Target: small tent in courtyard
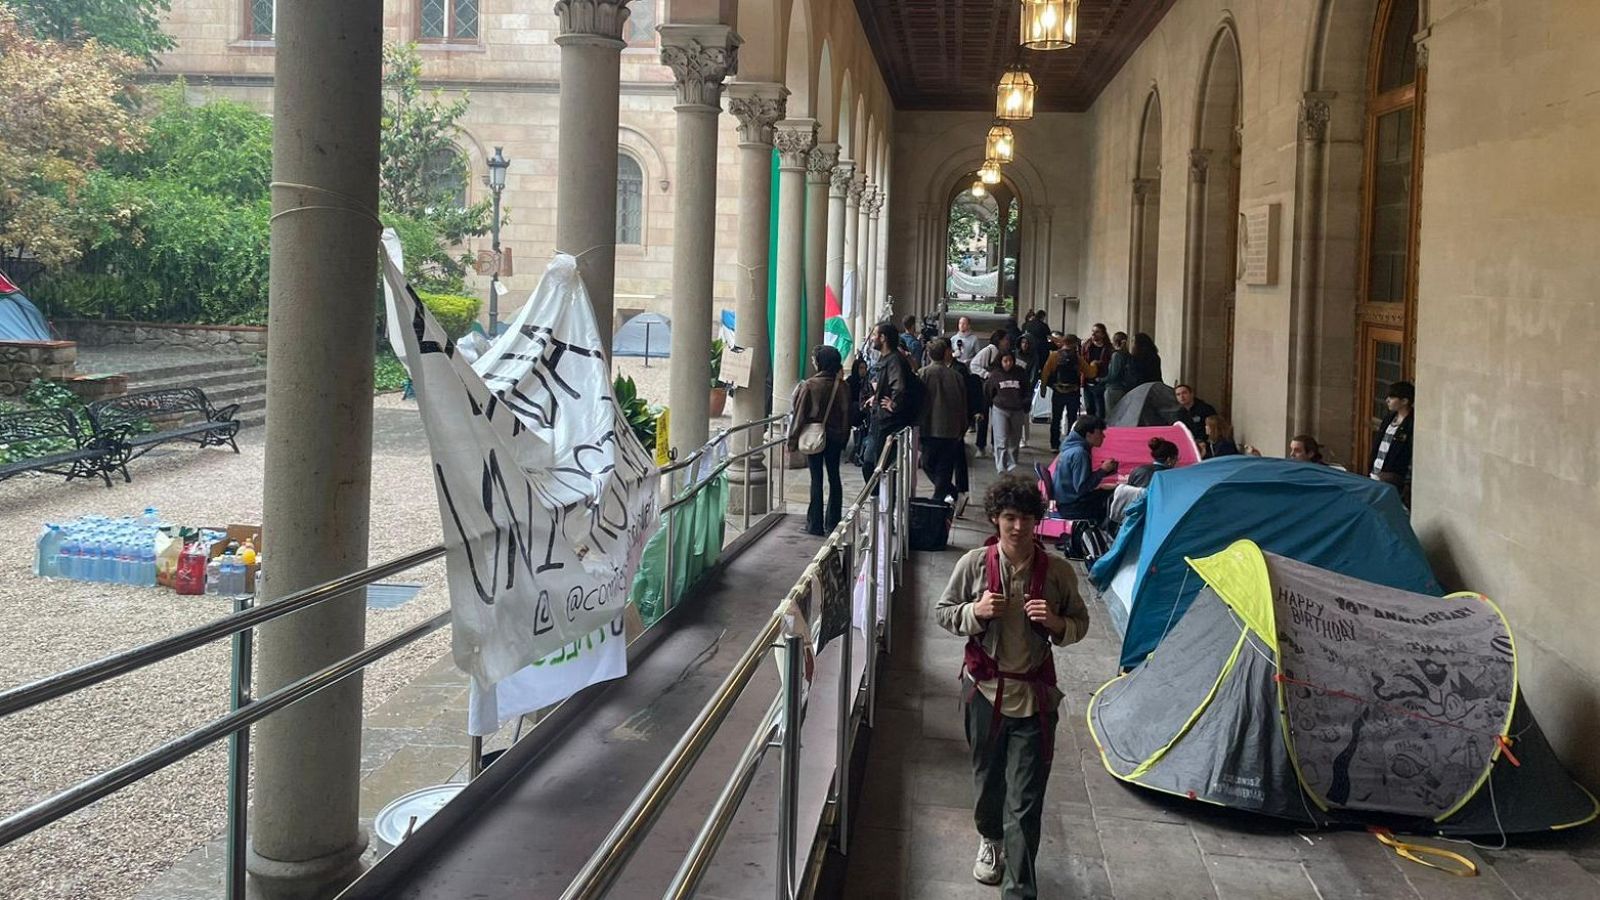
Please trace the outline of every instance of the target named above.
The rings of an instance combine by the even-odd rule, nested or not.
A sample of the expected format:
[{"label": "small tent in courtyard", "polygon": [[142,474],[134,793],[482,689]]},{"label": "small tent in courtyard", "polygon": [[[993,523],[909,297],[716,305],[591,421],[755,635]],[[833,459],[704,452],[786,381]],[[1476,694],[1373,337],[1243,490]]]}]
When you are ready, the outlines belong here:
[{"label": "small tent in courtyard", "polygon": [[0,272],[0,341],[47,341],[52,340],[47,322],[39,310],[4,274]]},{"label": "small tent in courtyard", "polygon": [[1150,382],[1138,386],[1127,392],[1106,416],[1107,425],[1114,427],[1146,427],[1168,425],[1178,422],[1183,412],[1172,387],[1160,382]]},{"label": "small tent in courtyard", "polygon": [[670,356],[671,336],[671,323],[667,317],[651,312],[644,312],[630,318],[616,333],[613,340],[613,357],[623,357],[666,358]]},{"label": "small tent in courtyard", "polygon": [[1094,564],[1090,577],[1102,592],[1114,626],[1123,633],[1121,667],[1134,667],[1156,646],[1201,588],[1183,560],[1213,554],[1239,539],[1248,538],[1268,550],[1339,573],[1399,589],[1436,595],[1440,590],[1396,491],[1389,485],[1321,465],[1233,455],[1155,474],[1143,500],[1132,505],[1111,549]]},{"label": "small tent in courtyard", "polygon": [[1239,541],[1211,557],[1188,560],[1184,568],[1203,587],[1160,646],[1135,668],[1100,687],[1088,705],[1088,724],[1108,772],[1122,780],[1171,794],[1313,824],[1374,824],[1443,835],[1495,835],[1565,828],[1592,821],[1600,810],[1597,800],[1565,773],[1520,693],[1515,642],[1506,619],[1489,599],[1470,592],[1441,597],[1389,588],[1265,551],[1250,541]]}]

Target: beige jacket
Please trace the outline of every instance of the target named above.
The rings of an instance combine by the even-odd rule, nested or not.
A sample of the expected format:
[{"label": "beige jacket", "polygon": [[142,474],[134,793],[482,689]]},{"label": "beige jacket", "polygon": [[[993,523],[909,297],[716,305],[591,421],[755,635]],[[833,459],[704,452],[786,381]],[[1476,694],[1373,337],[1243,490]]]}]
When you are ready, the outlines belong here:
[{"label": "beige jacket", "polygon": [[[956,635],[979,637],[987,653],[999,663],[1000,671],[1025,672],[1037,667],[1051,651],[1051,643],[1067,646],[1084,638],[1089,624],[1089,612],[1079,590],[1075,571],[1067,560],[1036,548],[1035,552],[1046,552],[1049,564],[1042,591],[1053,610],[1067,621],[1063,636],[1048,641],[1031,626],[1023,609],[1031,579],[1031,561],[1014,567],[1000,554],[1003,593],[1009,602],[1004,615],[989,621],[977,619],[973,608],[986,589],[985,546],[970,551],[959,560],[934,611],[939,626]],[[1028,717],[1039,711],[1032,687],[1008,680],[1001,712],[1010,717]],[[996,693],[994,681],[977,682],[977,687],[992,704]],[[1059,704],[1062,694],[1053,688],[1048,691],[1052,711]]]}]

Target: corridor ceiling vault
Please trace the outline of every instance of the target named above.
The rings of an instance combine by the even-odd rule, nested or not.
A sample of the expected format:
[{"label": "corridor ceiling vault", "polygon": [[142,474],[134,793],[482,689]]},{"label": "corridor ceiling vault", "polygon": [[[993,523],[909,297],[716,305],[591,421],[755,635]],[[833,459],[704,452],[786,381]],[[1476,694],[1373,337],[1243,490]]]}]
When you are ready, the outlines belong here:
[{"label": "corridor ceiling vault", "polygon": [[1084,112],[1176,0],[1082,0],[1079,10],[1079,41],[1073,48],[1049,51],[1018,51],[1019,9],[1017,0],[855,0],[857,10],[897,109],[993,110],[995,85],[1004,67],[1021,53],[1039,87],[1036,110]]}]

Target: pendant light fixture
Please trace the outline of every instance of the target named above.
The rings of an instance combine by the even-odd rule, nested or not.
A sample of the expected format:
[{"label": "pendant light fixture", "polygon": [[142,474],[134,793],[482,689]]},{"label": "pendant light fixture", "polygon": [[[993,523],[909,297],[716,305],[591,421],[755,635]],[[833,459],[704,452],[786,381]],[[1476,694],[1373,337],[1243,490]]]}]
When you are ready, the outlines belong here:
[{"label": "pendant light fixture", "polygon": [[1020,42],[1023,47],[1041,51],[1065,49],[1074,45],[1076,41],[1077,19],[1079,0],[1021,0],[1021,22]]},{"label": "pendant light fixture", "polygon": [[1014,160],[1015,144],[1015,138],[1012,129],[1003,123],[997,123],[989,129],[986,140],[985,159],[1008,164]]},{"label": "pendant light fixture", "polygon": [[998,161],[991,159],[985,161],[977,171],[979,182],[985,185],[994,185],[1000,183],[1002,179],[1002,172]]},{"label": "pendant light fixture", "polygon": [[1032,119],[1036,86],[1030,74],[1020,61],[1007,68],[1000,80],[997,91],[996,119],[1008,121],[1019,121]]},{"label": "pendant light fixture", "polygon": [[981,180],[975,180],[970,187],[970,192],[973,197],[980,198],[984,196],[987,192],[985,187]]}]

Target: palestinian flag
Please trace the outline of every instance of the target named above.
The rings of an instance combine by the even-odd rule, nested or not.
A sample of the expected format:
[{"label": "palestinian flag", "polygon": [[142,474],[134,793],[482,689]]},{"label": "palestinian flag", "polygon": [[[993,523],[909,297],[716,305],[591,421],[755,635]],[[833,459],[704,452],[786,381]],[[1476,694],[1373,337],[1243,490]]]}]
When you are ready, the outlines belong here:
[{"label": "palestinian flag", "polygon": [[47,322],[40,312],[4,274],[0,272],[0,341],[48,341],[52,339]]}]

